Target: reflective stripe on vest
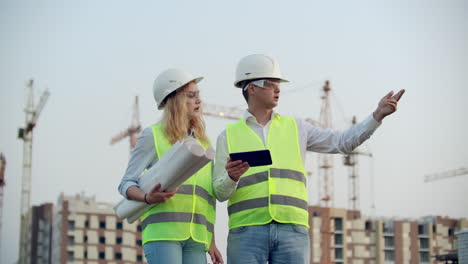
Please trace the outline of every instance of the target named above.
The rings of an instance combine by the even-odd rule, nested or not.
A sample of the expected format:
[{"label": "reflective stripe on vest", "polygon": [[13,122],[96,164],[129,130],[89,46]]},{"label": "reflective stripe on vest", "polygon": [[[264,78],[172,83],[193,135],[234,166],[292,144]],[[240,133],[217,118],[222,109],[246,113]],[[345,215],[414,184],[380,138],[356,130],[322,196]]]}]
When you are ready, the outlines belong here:
[{"label": "reflective stripe on vest", "polygon": [[[203,188],[199,186],[196,186],[195,190],[195,194],[206,200],[211,206],[215,207],[215,198],[207,191]],[[181,185],[177,193],[179,194],[183,194],[192,195],[194,186],[192,185]]]},{"label": "reflective stripe on vest", "polygon": [[226,136],[229,153],[269,149],[272,157],[273,164],[268,166],[251,167],[240,179],[236,191],[228,202],[229,228],[233,228],[241,226],[266,224],[272,220],[284,223],[291,223],[300,224],[308,227],[308,210],[305,170],[300,151],[296,120],[290,117],[286,117],[275,114],[270,124],[266,147],[258,135],[246,124],[245,120],[241,120],[233,124],[228,125],[226,129]]},{"label": "reflective stripe on vest", "polygon": [[[159,213],[156,213],[148,216],[141,224],[144,230],[148,224],[156,223],[171,222],[177,222],[188,223],[192,222],[206,226],[209,232],[214,232],[214,225],[206,220],[206,216],[199,214],[186,213],[178,212],[163,212]],[[193,216],[193,221],[192,219]]]},{"label": "reflective stripe on vest", "polygon": [[[205,244],[205,249],[208,250],[213,234],[215,219],[215,200],[211,180],[211,172],[212,166],[210,162],[199,171],[184,182],[179,188],[178,192],[164,203],[159,203],[143,214],[141,218],[143,244],[151,241],[166,240],[180,241],[191,238],[195,241]],[[152,128],[157,156],[160,158],[170,149],[171,145],[165,137],[161,125],[155,125]],[[202,144],[205,148],[208,146]]]},{"label": "reflective stripe on vest", "polygon": [[[233,204],[228,207],[228,214],[230,215],[244,210],[262,207],[269,206],[268,197],[261,197],[243,201]],[[307,210],[308,206],[307,201],[300,199],[288,196],[280,195],[270,195],[270,204],[287,205],[297,207],[302,209]]]},{"label": "reflective stripe on vest", "polygon": [[[270,177],[283,178],[287,178],[302,182],[306,185],[306,180],[303,174],[303,173],[296,171],[284,169],[280,169],[272,168],[270,170]],[[261,172],[249,175],[250,176],[243,177],[240,179],[238,184],[237,189],[247,186],[265,181],[268,181],[268,172],[266,171],[262,171],[264,172]]]}]

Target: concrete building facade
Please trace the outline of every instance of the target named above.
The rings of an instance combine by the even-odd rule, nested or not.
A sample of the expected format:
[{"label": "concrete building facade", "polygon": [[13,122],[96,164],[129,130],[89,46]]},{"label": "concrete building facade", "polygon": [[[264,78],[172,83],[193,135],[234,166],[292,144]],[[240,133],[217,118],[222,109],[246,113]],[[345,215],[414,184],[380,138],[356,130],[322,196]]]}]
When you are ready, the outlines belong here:
[{"label": "concrete building facade", "polygon": [[30,245],[30,264],[52,264],[52,235],[53,213],[53,203],[47,203],[39,206],[33,206],[31,210],[31,220]]},{"label": "concrete building facade", "polygon": [[[457,245],[455,233],[460,230],[468,228],[468,220],[436,216],[425,217],[418,219],[373,218],[363,217],[359,211],[311,206],[309,212],[311,259],[310,263],[316,264],[321,263],[381,264],[394,263],[400,264],[437,263],[432,256],[441,254],[456,253]],[[141,231],[139,222],[130,224],[117,218],[114,213],[112,204],[97,202],[94,196],[79,194],[72,196],[61,194],[55,207],[51,203],[32,207],[31,252],[31,263],[44,264],[56,263],[89,264],[109,263],[114,264],[144,264],[145,260],[141,244]]]},{"label": "concrete building facade", "polygon": [[310,216],[309,221],[310,225],[311,263],[341,263],[364,264],[380,264],[395,263],[399,264],[438,263],[432,256],[443,254],[456,253],[456,241],[455,232],[468,227],[468,220],[436,216],[425,217],[418,219],[368,218],[363,218],[359,211],[355,211],[336,208],[329,208],[310,206],[309,210]]},{"label": "concrete building facade", "polygon": [[144,263],[144,256],[141,244],[141,232],[139,222],[129,224],[117,218],[114,213],[112,204],[102,203],[96,201],[94,196],[87,196],[80,194],[73,196],[66,196],[61,194],[58,200],[54,215],[53,232],[53,263],[94,264],[108,263],[111,264]]}]

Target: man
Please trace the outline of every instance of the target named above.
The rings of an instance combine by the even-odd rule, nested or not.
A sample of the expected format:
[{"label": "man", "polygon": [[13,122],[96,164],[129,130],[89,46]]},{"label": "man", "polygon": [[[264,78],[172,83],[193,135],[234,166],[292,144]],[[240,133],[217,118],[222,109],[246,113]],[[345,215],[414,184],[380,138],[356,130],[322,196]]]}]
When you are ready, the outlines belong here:
[{"label": "man", "polygon": [[[218,137],[213,182],[215,193],[219,201],[228,200],[229,228],[227,255],[229,264],[235,263],[309,263],[310,255],[308,228],[307,194],[304,161],[306,151],[314,151],[324,153],[350,153],[371,136],[386,116],[396,111],[398,101],[403,94],[403,89],[393,96],[393,90],[381,99],[376,110],[365,120],[345,131],[341,132],[316,127],[303,120],[279,115],[272,109],[278,105],[281,82],[288,82],[282,76],[278,62],[272,58],[261,54],[245,56],[237,65],[235,86],[241,89],[248,106],[243,118],[237,122],[229,125]],[[272,165],[266,166],[250,167],[247,162],[230,160],[229,153],[259,150],[269,148],[272,158]]]}]

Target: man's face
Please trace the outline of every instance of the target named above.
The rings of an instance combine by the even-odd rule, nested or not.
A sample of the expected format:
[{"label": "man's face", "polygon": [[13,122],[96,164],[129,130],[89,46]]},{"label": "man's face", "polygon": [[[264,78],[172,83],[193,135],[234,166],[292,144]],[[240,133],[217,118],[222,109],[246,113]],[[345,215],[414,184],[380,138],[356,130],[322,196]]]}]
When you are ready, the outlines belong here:
[{"label": "man's face", "polygon": [[263,87],[257,85],[253,83],[253,84],[258,102],[262,104],[265,108],[271,109],[277,106],[279,102],[280,90],[280,81],[275,79],[265,79],[267,80],[263,80]]}]

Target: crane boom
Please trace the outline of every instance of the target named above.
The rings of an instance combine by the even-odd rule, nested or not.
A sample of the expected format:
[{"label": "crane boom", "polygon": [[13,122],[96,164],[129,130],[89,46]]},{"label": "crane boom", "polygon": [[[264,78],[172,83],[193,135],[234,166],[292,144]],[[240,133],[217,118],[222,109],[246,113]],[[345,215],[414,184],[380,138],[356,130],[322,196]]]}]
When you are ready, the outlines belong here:
[{"label": "crane boom", "polygon": [[238,107],[228,107],[220,105],[208,104],[204,104],[203,107],[203,114],[209,116],[218,117],[226,119],[234,120],[238,120],[242,118],[242,114],[244,110]]},{"label": "crane boom", "polygon": [[126,137],[130,135],[128,129],[126,130],[124,130],[120,132],[115,136],[111,138],[111,140],[110,144],[112,145],[118,142]]},{"label": "crane boom", "polygon": [[47,90],[45,90],[43,94],[41,96],[38,104],[36,108],[33,113],[31,123],[35,124],[36,123],[43,108],[47,101],[49,96],[50,96],[50,92]]},{"label": "crane boom", "polygon": [[439,180],[452,177],[465,175],[468,174],[468,168],[462,167],[461,168],[449,170],[437,173],[430,174],[426,174],[425,177],[424,181],[427,182],[436,181],[434,180]]},{"label": "crane boom", "polygon": [[[204,104],[203,110],[203,114],[209,116],[218,117],[231,120],[237,120],[241,119],[244,111],[245,110],[239,107],[229,107],[220,105],[210,104]],[[306,118],[305,121],[317,126],[322,126],[320,122],[317,121],[310,118]]]}]

